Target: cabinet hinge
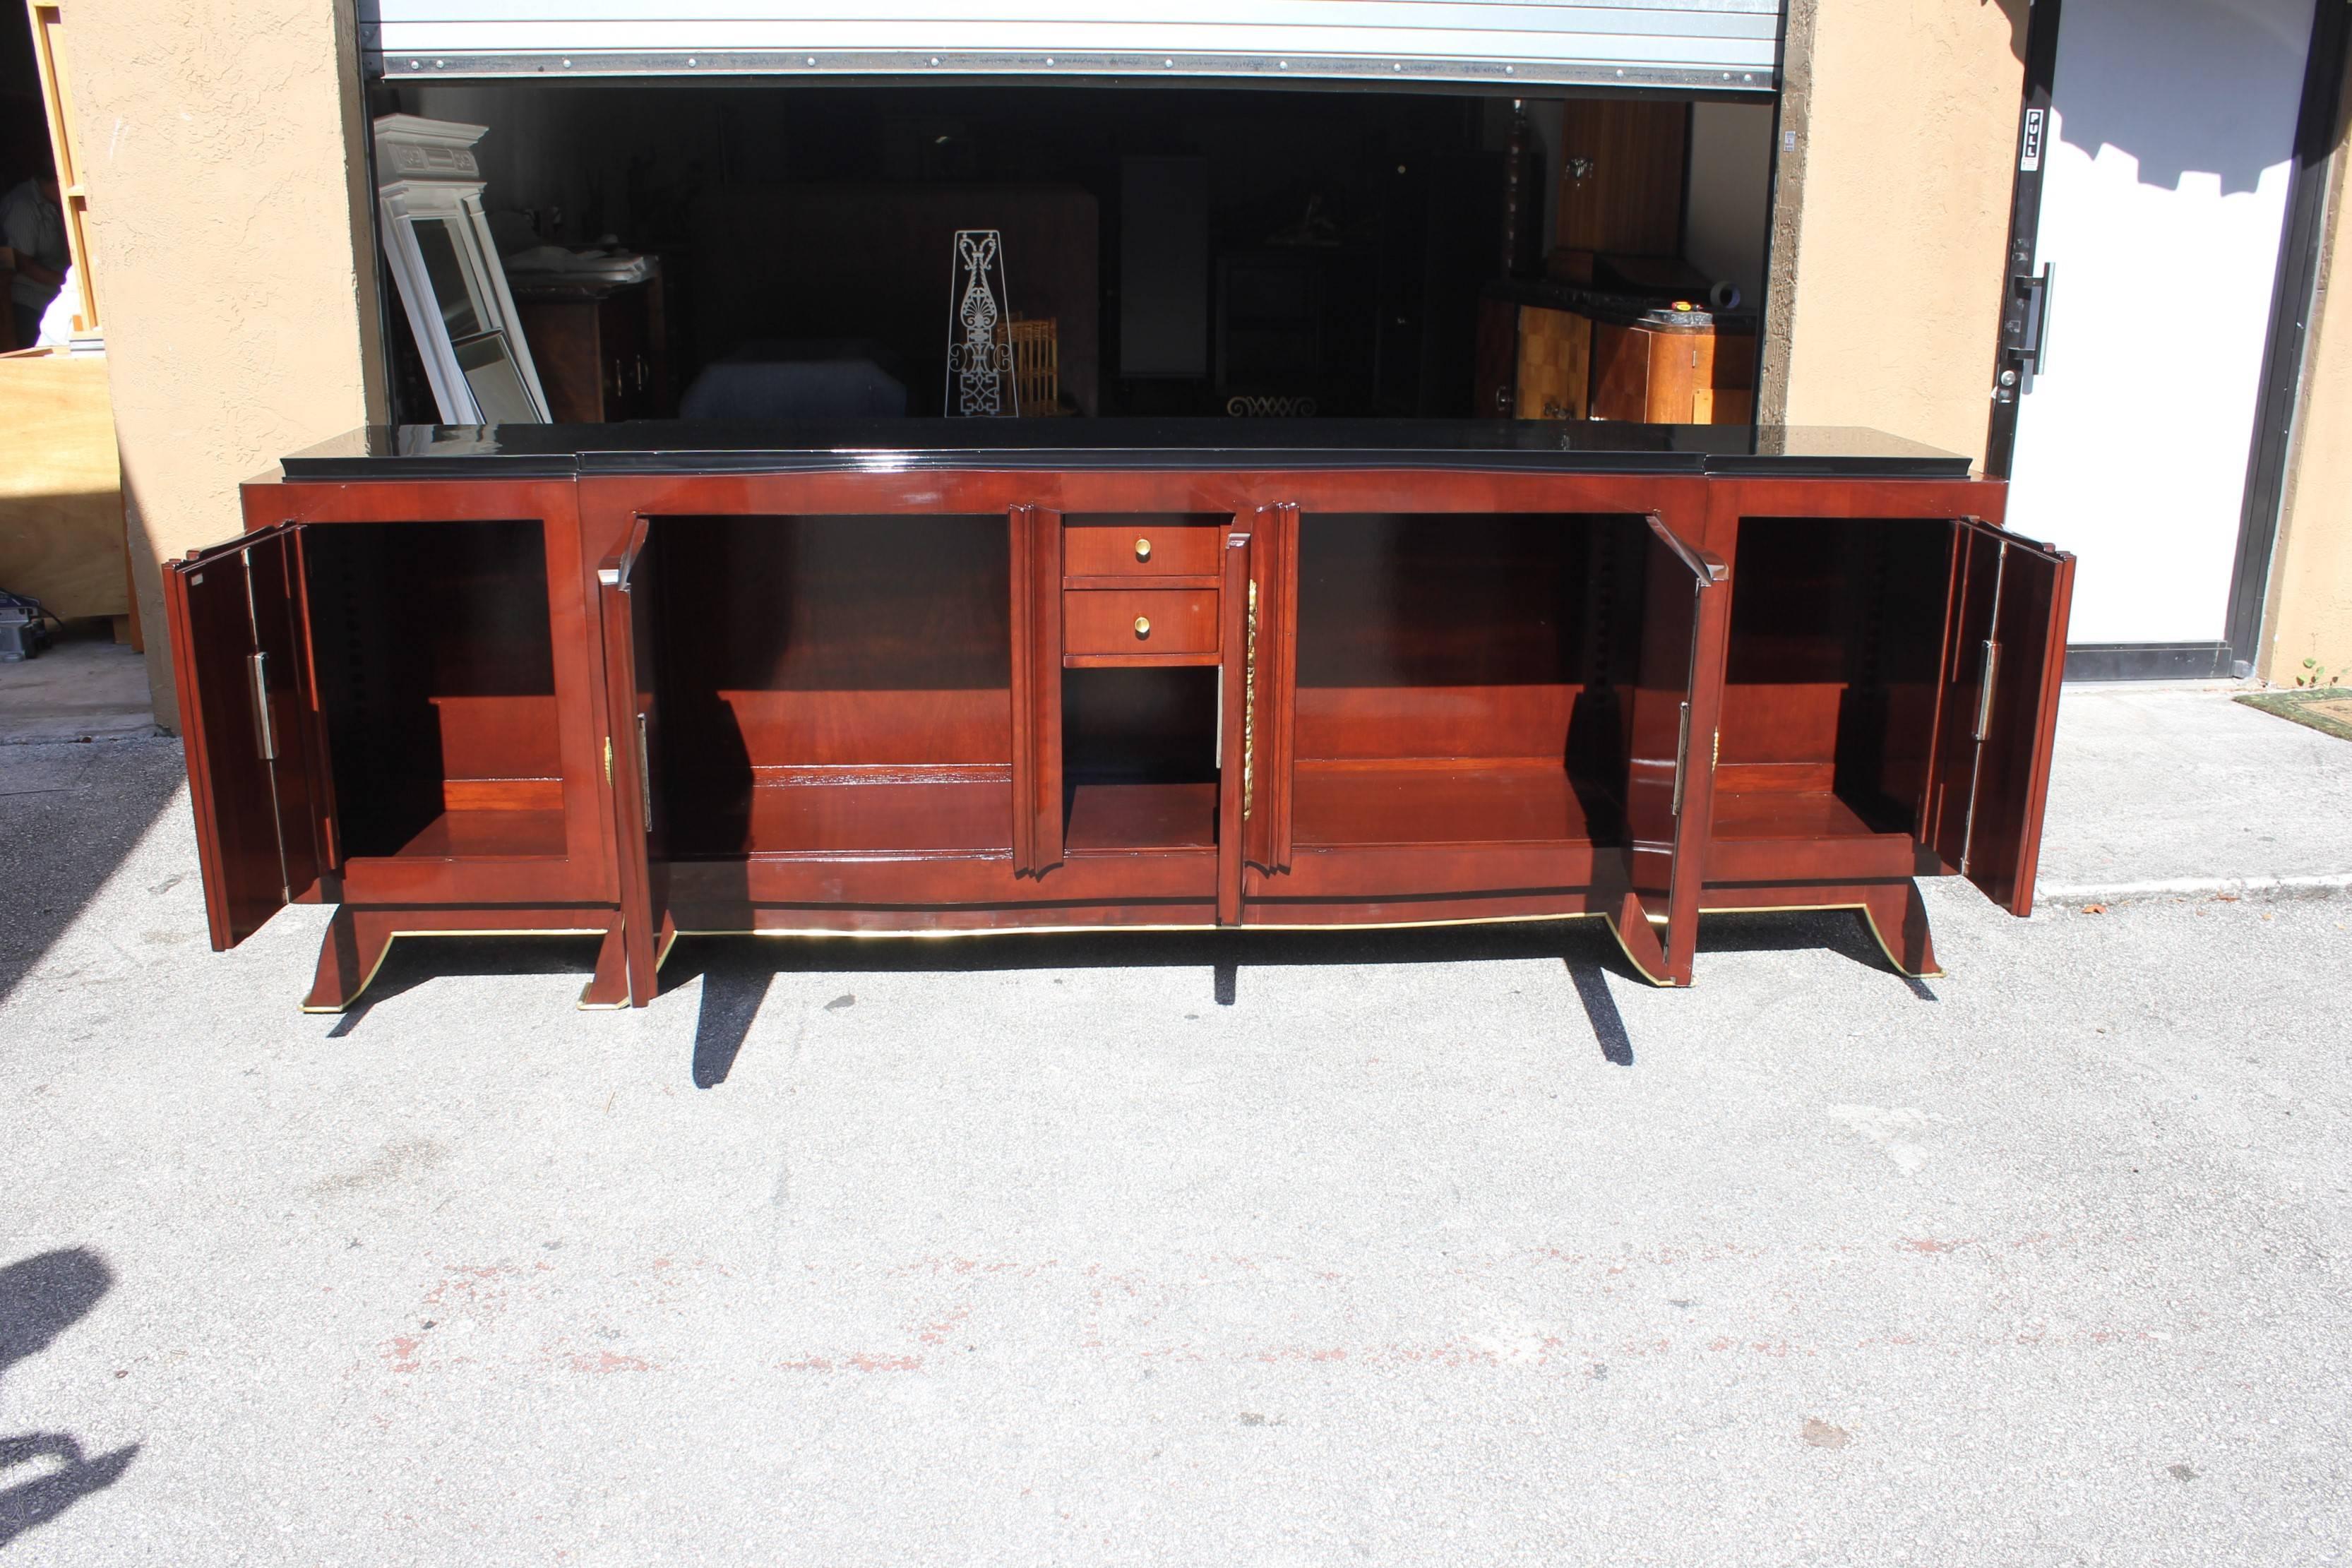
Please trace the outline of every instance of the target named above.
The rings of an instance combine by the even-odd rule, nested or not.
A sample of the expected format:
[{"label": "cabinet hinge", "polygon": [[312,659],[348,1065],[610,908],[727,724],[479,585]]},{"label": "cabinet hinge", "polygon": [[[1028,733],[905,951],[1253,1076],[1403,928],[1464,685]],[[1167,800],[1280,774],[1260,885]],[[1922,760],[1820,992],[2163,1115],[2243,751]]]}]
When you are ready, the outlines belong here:
[{"label": "cabinet hinge", "polygon": [[1258,619],[1258,591],[1256,581],[1248,583],[1245,635],[1242,817],[1246,821],[1252,814],[1254,800],[1254,740],[1255,646]]}]

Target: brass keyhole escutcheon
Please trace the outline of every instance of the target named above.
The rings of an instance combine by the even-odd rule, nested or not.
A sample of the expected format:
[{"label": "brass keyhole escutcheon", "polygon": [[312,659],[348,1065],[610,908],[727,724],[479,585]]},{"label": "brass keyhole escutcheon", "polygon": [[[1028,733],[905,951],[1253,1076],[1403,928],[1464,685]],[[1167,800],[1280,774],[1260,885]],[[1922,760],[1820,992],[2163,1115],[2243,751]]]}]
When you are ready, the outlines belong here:
[{"label": "brass keyhole escutcheon", "polygon": [[1134,549],[1137,559],[1143,561],[1150,560],[1151,550],[1150,541],[1146,538],[1139,538],[1135,542]]},{"label": "brass keyhole escutcheon", "polygon": [[1139,638],[1147,637],[1150,630],[1150,622],[1147,617],[1139,616],[1134,619],[1133,626],[1136,635]]}]

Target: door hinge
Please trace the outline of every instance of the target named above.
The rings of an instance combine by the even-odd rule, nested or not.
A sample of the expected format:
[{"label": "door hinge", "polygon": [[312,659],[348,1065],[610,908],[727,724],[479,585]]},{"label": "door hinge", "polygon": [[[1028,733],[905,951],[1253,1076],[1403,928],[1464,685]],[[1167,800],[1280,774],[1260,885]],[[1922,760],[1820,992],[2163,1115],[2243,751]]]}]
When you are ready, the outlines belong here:
[{"label": "door hinge", "polygon": [[608,736],[604,741],[603,758],[604,773],[605,781],[609,787],[613,781],[613,751],[611,739]]},{"label": "door hinge", "polygon": [[269,704],[266,652],[257,651],[248,655],[247,664],[251,693],[256,745],[258,758],[266,762],[278,760],[278,751]]}]

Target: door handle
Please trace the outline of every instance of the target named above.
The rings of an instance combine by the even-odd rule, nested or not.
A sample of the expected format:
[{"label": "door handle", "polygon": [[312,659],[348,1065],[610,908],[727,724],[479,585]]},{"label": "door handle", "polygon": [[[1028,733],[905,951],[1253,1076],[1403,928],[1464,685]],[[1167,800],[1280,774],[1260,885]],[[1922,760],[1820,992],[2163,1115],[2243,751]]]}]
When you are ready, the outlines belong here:
[{"label": "door handle", "polygon": [[1252,815],[1255,791],[1254,761],[1255,664],[1258,618],[1258,592],[1256,581],[1253,579],[1248,585],[1244,644],[1244,721],[1241,815],[1245,822]]},{"label": "door handle", "polygon": [[648,716],[641,710],[636,716],[637,739],[636,758],[644,830],[649,836],[652,832],[654,819],[650,785]]},{"label": "door handle", "polygon": [[1670,814],[1678,817],[1683,808],[1691,719],[1691,703],[1686,700],[1681,703],[1673,790]]},{"label": "door handle", "polygon": [[256,651],[248,655],[247,668],[250,685],[257,754],[262,761],[276,761],[279,756],[269,704],[266,652]]},{"label": "door handle", "polygon": [[1989,638],[1983,643],[1982,669],[1979,706],[1972,735],[1972,740],[1980,743],[1989,737],[1996,674],[2000,653],[2000,643]]},{"label": "door handle", "polygon": [[2034,377],[2046,371],[2048,344],[2054,296],[2054,263],[2044,263],[2039,275],[2012,279],[2017,294],[2011,306],[2004,325],[2007,352],[2016,362],[2013,371],[2004,373],[2004,385],[2013,377],[2018,393],[2031,392]]}]

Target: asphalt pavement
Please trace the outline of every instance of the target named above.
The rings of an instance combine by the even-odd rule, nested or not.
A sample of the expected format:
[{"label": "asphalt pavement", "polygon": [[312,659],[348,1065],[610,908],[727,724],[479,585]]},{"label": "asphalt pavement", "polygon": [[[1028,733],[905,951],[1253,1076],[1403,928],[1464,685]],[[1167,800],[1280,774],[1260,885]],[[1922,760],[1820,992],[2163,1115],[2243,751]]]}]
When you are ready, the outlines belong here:
[{"label": "asphalt pavement", "polygon": [[2350,1552],[2352,1111],[2347,746],[2200,693],[2069,691],[2041,911],[2018,922],[1959,883],[1927,886],[1945,978],[1896,977],[1851,915],[1710,916],[1692,990],[1642,986],[1596,923],[1373,934],[683,943],[647,1010],[573,1011],[593,946],[572,940],[404,941],[352,1015],[299,1013],[323,911],[291,909],[231,954],[209,953],[173,741],[0,748],[0,1563],[2309,1563]]}]

